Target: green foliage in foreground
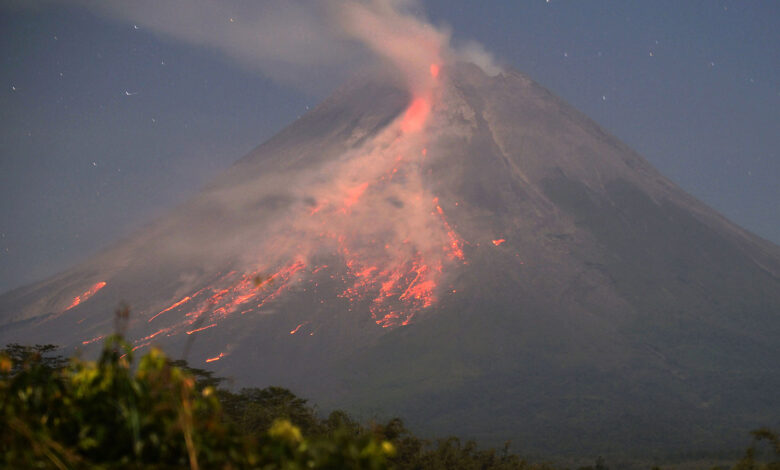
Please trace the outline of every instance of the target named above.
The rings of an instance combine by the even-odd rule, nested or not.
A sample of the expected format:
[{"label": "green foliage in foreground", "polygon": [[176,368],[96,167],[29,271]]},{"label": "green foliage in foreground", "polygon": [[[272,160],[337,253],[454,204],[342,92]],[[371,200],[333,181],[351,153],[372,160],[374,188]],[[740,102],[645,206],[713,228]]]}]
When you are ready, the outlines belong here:
[{"label": "green foliage in foreground", "polygon": [[199,386],[194,375],[185,369],[171,364],[161,351],[154,349],[142,358],[133,372],[131,347],[117,335],[108,340],[99,361],[73,359],[63,368],[45,357],[46,347],[24,348],[14,345],[0,357],[0,419],[4,424],[0,429],[0,464],[5,468],[282,468],[286,469],[337,468],[384,469],[395,449],[392,444],[371,433],[355,434],[345,427],[330,428],[327,435],[304,437],[300,429],[281,416],[250,434],[242,433],[223,412],[216,389],[212,386]]},{"label": "green foliage in foreground", "polygon": [[[53,355],[55,347],[10,345],[0,352],[0,468],[98,468],[339,469],[554,469],[547,464],[530,464],[505,449],[480,449],[473,443],[450,438],[431,443],[413,436],[397,418],[383,424],[361,425],[339,410],[322,420],[305,401],[283,388],[244,389],[236,394],[219,388],[221,380],[205,370],[190,368],[182,361],[171,361],[154,348],[132,368],[133,350],[119,335],[109,338],[98,361],[86,361],[75,358],[68,361]],[[754,432],[754,443],[733,470],[780,470],[780,438],[766,428]],[[774,455],[773,463],[760,463],[767,450]],[[608,468],[600,458],[595,465],[581,470]],[[769,442],[769,450],[757,446],[763,441]]]}]

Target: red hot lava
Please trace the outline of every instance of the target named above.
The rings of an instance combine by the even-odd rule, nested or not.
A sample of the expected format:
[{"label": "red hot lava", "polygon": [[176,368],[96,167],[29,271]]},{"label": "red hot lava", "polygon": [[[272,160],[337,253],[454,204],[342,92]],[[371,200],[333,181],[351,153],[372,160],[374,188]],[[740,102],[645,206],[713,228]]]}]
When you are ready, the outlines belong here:
[{"label": "red hot lava", "polygon": [[208,363],[214,362],[219,360],[225,356],[225,353],[221,353],[216,356],[209,358],[207,358],[205,362]]},{"label": "red hot lava", "polygon": [[405,133],[412,133],[420,131],[423,127],[431,110],[431,106],[428,99],[421,97],[416,97],[407,109],[401,123],[401,130]]},{"label": "red hot lava", "polygon": [[[211,280],[207,286],[172,303],[149,318],[149,322],[167,319],[166,326],[138,341],[145,344],[160,335],[191,334],[215,327],[232,314],[262,313],[295,285],[301,286],[298,292],[303,293],[309,288],[318,296],[318,279],[344,283],[339,298],[348,300],[349,310],[368,312],[376,324],[384,328],[397,327],[408,324],[415,316],[435,303],[441,278],[447,266],[465,262],[462,240],[448,221],[438,198],[425,187],[422,173],[428,153],[424,133],[432,108],[433,91],[429,90],[414,97],[405,111],[392,126],[349,156],[333,165],[334,180],[311,188],[313,204],[301,207],[301,213],[291,215],[289,231],[278,232],[299,234],[291,237],[268,237],[265,246],[258,249],[258,259],[267,259],[270,263],[241,273],[234,271]],[[308,320],[286,333],[294,335],[314,320]],[[431,64],[430,74],[435,80],[439,75],[439,65]],[[327,265],[312,260],[329,251]],[[221,359],[221,355],[206,360],[210,362]],[[333,299],[321,296],[320,303]]]},{"label": "red hot lava", "polygon": [[65,310],[69,310],[79,305],[87,300],[96,294],[101,289],[106,286],[106,282],[101,281],[97,283],[92,286],[85,292],[80,295],[75,297],[71,303]]}]

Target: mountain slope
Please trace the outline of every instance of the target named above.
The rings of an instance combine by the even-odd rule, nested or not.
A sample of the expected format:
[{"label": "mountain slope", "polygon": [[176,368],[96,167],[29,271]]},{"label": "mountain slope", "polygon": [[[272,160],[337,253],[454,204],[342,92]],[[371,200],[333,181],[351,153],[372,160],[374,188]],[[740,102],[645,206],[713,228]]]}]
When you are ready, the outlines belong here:
[{"label": "mountain slope", "polygon": [[421,432],[461,434],[496,443],[510,438],[525,450],[562,453],[633,451],[640,454],[741,444],[745,429],[780,423],[780,365],[780,248],[741,229],[672,184],[635,153],[578,112],[518,72],[489,77],[473,65],[459,64],[442,69],[440,83],[431,97],[412,97],[389,76],[359,78],[236,164],[205,191],[169,216],[80,266],[42,283],[0,297],[0,341],[51,342],[89,348],[114,327],[111,311],[121,297],[136,312],[126,329],[140,349],[155,343],[246,384],[287,386],[327,407],[343,407],[365,413],[400,414]]}]

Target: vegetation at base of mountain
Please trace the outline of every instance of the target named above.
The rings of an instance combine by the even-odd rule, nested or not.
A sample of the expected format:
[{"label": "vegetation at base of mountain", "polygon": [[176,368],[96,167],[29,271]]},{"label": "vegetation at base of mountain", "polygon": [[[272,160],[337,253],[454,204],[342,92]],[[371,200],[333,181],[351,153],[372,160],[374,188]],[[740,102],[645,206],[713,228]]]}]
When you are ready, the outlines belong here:
[{"label": "vegetation at base of mountain", "polygon": [[[133,367],[133,350],[120,334],[107,339],[99,360],[65,359],[55,354],[57,347],[49,345],[24,346],[13,344],[0,351],[0,464],[4,468],[152,468],[167,469],[178,468],[359,469],[495,469],[552,470],[559,467],[544,463],[531,463],[510,452],[508,443],[501,449],[481,449],[473,442],[451,437],[432,442],[415,437],[398,418],[384,423],[361,424],[342,411],[334,411],[323,420],[305,400],[279,387],[241,389],[238,393],[219,388],[223,380],[206,370],[189,367],[184,361],[171,361],[159,349],[153,349]],[[754,443],[732,470],[780,470],[780,437],[768,429],[753,431]],[[601,457],[592,465],[578,470],[607,470],[607,465]]]},{"label": "vegetation at base of mountain", "polygon": [[[159,350],[153,349],[132,368],[132,346],[117,335],[108,339],[98,361],[71,360],[65,365],[57,358],[52,358],[50,346],[23,347],[13,344],[0,355],[0,431],[0,468],[183,468],[198,469],[283,468],[287,469],[336,468],[384,469],[395,450],[391,443],[375,433],[356,434],[344,426],[335,426],[318,435],[305,435],[289,418],[300,419],[300,415],[278,416],[263,422],[272,410],[264,410],[251,393],[242,392],[232,401],[233,411],[243,410],[249,424],[257,427],[244,433],[237,416],[224,413],[219,399],[228,395],[201,381],[185,368],[175,365]],[[277,402],[293,410],[303,402],[296,398],[288,402],[282,396]],[[280,395],[274,389],[270,395]]]}]

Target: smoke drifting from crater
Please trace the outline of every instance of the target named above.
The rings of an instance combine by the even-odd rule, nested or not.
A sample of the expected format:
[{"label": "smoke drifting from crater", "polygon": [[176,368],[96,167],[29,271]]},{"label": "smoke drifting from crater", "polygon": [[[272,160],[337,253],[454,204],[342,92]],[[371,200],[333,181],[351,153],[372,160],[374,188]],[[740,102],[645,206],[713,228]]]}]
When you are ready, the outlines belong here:
[{"label": "smoke drifting from crater", "polygon": [[438,29],[411,14],[408,9],[412,2],[395,0],[379,0],[371,2],[362,2],[353,0],[340,3],[334,8],[338,13],[339,23],[344,32],[359,40],[383,60],[388,62],[403,74],[410,92],[414,95],[429,93],[436,77],[429,73],[431,66],[439,68],[443,55],[447,53],[450,36],[448,32]]},{"label": "smoke drifting from crater", "polygon": [[[308,91],[326,91],[362,67],[377,61],[389,63],[402,73],[410,87],[424,86],[427,79],[424,72],[435,56],[452,55],[448,28],[431,26],[421,14],[422,10],[416,0],[267,0],[262,2],[242,0],[138,0],[130,2],[115,0],[35,0],[18,4],[26,7],[51,3],[62,3],[82,6],[91,11],[181,42],[214,49],[249,69],[256,70],[272,80]],[[495,70],[492,59],[480,46],[470,44],[458,55],[485,68]]]},{"label": "smoke drifting from crater", "polygon": [[[379,326],[390,327],[406,324],[437,301],[448,269],[464,262],[463,240],[450,224],[426,173],[432,160],[444,157],[428,153],[429,134],[427,130],[442,83],[447,78],[440,74],[438,54],[419,56],[433,61],[424,68],[427,77],[409,75],[408,103],[393,120],[374,132],[355,126],[344,151],[321,161],[308,161],[305,165],[287,169],[285,163],[261,161],[263,171],[242,181],[228,178],[203,197],[218,214],[234,213],[236,222],[227,224],[232,240],[220,239],[218,245],[226,257],[242,259],[235,274],[209,290],[215,293],[228,292],[213,300],[203,296],[196,315],[208,315],[209,302],[213,303],[209,322],[217,322],[226,315],[249,312],[256,308],[267,313],[269,305],[293,285],[322,283],[322,275],[338,284],[336,295],[370,316]],[[290,156],[302,155],[308,160],[316,156],[319,149],[303,145]],[[196,251],[215,244],[208,241],[197,241],[184,248]],[[259,289],[247,280],[259,277]],[[376,96],[366,95],[361,98],[370,104]],[[181,251],[180,237],[170,240]],[[310,118],[321,124],[319,110]],[[197,297],[187,290],[181,297]],[[201,287],[199,281],[191,287],[192,292]],[[273,284],[263,284],[266,279],[273,279]],[[172,298],[172,306],[181,301]]]},{"label": "smoke drifting from crater", "polygon": [[[228,315],[265,309],[291,286],[303,282],[310,283],[324,275],[341,284],[339,295],[368,314],[381,327],[401,326],[435,303],[447,268],[465,262],[462,239],[448,222],[446,214],[424,174],[431,159],[442,157],[427,154],[427,128],[445,79],[441,69],[458,55],[451,50],[449,32],[434,27],[413,14],[415,2],[391,0],[357,1],[348,0],[319,3],[325,26],[310,29],[321,35],[322,44],[334,49],[359,46],[400,80],[409,100],[397,117],[377,130],[352,129],[354,143],[348,143],[343,153],[288,170],[285,163],[267,166],[255,177],[219,185],[203,197],[218,214],[234,213],[236,222],[229,223],[231,240],[219,239],[218,243],[199,240],[184,247],[184,251],[210,246],[227,258],[240,258],[241,264],[234,274],[218,280],[198,301],[175,299],[162,312],[190,307],[179,329],[190,328],[192,319],[207,315],[209,325]],[[286,20],[305,30],[313,19],[306,13],[297,18],[288,7]],[[305,54],[274,54],[274,59],[289,57],[289,68],[305,64]],[[233,57],[253,57],[261,69],[266,65],[265,55],[252,55],[243,49]],[[198,280],[181,297],[194,300],[203,289]],[[171,239],[171,250],[182,251],[181,239]],[[278,47],[302,47],[302,43],[291,42]],[[363,96],[364,101],[372,102],[376,96]]]},{"label": "smoke drifting from crater", "polygon": [[[320,143],[316,138],[310,147],[293,143],[288,155],[272,155],[253,171],[230,174],[191,203],[188,210],[161,222],[155,237],[138,243],[134,248],[163,266],[201,265],[181,274],[171,300],[143,314],[158,331],[138,340],[143,345],[159,334],[194,333],[211,328],[230,315],[273,312],[273,303],[294,285],[336,284],[320,295],[344,299],[383,328],[404,325],[436,302],[444,288],[447,270],[466,261],[463,250],[464,241],[447,219],[447,205],[439,199],[427,174],[433,160],[445,157],[442,152],[428,152],[429,126],[447,82],[446,65],[466,56],[452,50],[449,31],[431,25],[420,16],[417,3],[410,0],[328,0],[319,2],[273,1],[140,0],[135,2],[71,0],[96,11],[184,42],[214,48],[273,79],[307,88],[330,71],[341,69],[353,71],[370,63],[393,77],[384,80],[404,89],[408,101],[399,108],[374,110],[386,122],[367,129],[353,123],[363,119],[360,111],[346,108],[344,122],[337,125],[313,111],[318,130],[344,125],[352,136],[333,138],[339,151],[320,159]],[[493,63],[481,49],[470,47],[468,55],[484,65]],[[372,92],[359,97],[370,109],[377,97]],[[98,281],[112,285],[110,274],[101,273]],[[127,252],[124,256],[131,264],[138,254]],[[312,137],[305,131],[295,141]],[[217,264],[226,269],[215,274]],[[289,160],[301,159],[299,166]]]}]

